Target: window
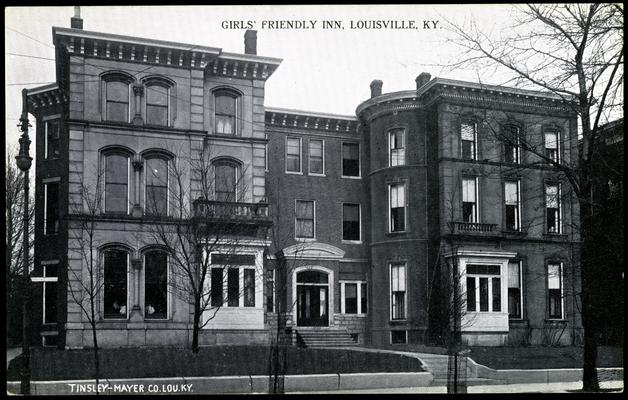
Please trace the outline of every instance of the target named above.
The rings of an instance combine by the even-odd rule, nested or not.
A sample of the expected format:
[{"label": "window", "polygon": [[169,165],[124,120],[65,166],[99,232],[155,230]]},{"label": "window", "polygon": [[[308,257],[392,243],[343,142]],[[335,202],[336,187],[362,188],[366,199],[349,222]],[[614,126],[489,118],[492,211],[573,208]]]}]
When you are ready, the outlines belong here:
[{"label": "window", "polygon": [[211,268],[211,290],[210,294],[212,307],[221,307],[224,301],[223,298],[223,268]]},{"label": "window", "polygon": [[560,149],[559,147],[560,139],[560,134],[558,130],[550,130],[545,132],[545,155],[548,159],[553,161],[557,163],[560,161],[559,153]]},{"label": "window", "polygon": [[130,87],[129,82],[118,80],[109,80],[105,82],[105,88],[106,108],[105,113],[107,122],[108,121],[129,122],[129,118],[130,112],[129,107]]},{"label": "window", "polygon": [[341,313],[346,314],[366,314],[367,310],[366,291],[366,283],[357,281],[355,282],[341,282]]},{"label": "window", "polygon": [[59,181],[51,182],[44,183],[44,234],[55,234],[59,232]]},{"label": "window", "polygon": [[234,135],[237,130],[237,119],[238,97],[233,93],[221,91],[215,94],[215,131],[217,134],[230,135]]},{"label": "window", "polygon": [[506,181],[504,185],[505,209],[505,228],[509,231],[519,231],[521,227],[520,218],[520,200],[519,189],[520,185],[519,181]]},{"label": "window", "polygon": [[150,215],[161,215],[163,216],[168,214],[168,206],[169,178],[168,174],[169,170],[169,164],[167,159],[160,157],[154,157],[146,159],[145,172],[146,176],[145,195],[146,213]]},{"label": "window", "polygon": [[343,236],[343,240],[348,241],[360,241],[360,204],[353,204],[343,203],[342,206]]},{"label": "window", "polygon": [[299,138],[287,137],[286,142],[286,172],[301,173],[301,139]]},{"label": "window", "polygon": [[129,169],[130,160],[129,156],[117,153],[112,153],[105,156],[105,212],[112,213],[128,213],[129,201],[129,181],[130,167]]},{"label": "window", "polygon": [[392,331],[391,332],[391,344],[406,344],[407,342],[407,331],[405,330],[394,330]]},{"label": "window", "polygon": [[215,182],[214,181],[215,191],[215,200],[223,202],[237,202],[237,182],[238,168],[236,164],[228,161],[219,161],[214,164]]},{"label": "window", "polygon": [[360,177],[359,143],[342,143],[342,177]]},{"label": "window", "polygon": [[390,265],[391,273],[390,271],[391,281],[391,320],[401,320],[405,319],[406,289],[406,263],[391,263]]},{"label": "window", "polygon": [[295,226],[296,238],[315,238],[315,201],[310,201],[296,200],[295,213]]},{"label": "window", "polygon": [[405,165],[405,129],[394,129],[389,131],[389,166]]},{"label": "window", "polygon": [[503,134],[504,138],[504,161],[507,163],[519,163],[520,157],[520,152],[519,148],[520,142],[520,134],[519,127],[511,125],[505,127]]},{"label": "window", "polygon": [[405,184],[391,184],[389,187],[389,195],[390,211],[389,226],[390,232],[400,232],[405,231]]},{"label": "window", "polygon": [[255,269],[244,269],[244,307],[255,307]]},{"label": "window", "polygon": [[476,129],[477,127],[475,123],[467,122],[463,122],[461,125],[461,154],[463,159],[471,160],[475,160],[477,157],[477,140]]},{"label": "window", "polygon": [[239,268],[228,268],[227,279],[227,302],[228,306],[233,307],[239,307]]},{"label": "window", "polygon": [[275,312],[274,292],[275,288],[274,286],[275,278],[275,270],[267,270],[266,273],[266,312]]},{"label": "window", "polygon": [[57,120],[51,120],[44,122],[45,130],[45,158],[55,158],[59,156],[60,152],[60,122],[57,118]]},{"label": "window", "polygon": [[548,275],[547,279],[548,295],[548,303],[549,307],[548,312],[550,319],[563,319],[562,288],[562,265],[559,263],[548,264]]},{"label": "window", "polygon": [[466,266],[466,295],[467,311],[494,312],[501,312],[501,288],[500,265],[472,265],[470,264]]},{"label": "window", "polygon": [[42,264],[39,268],[35,268],[31,275],[31,281],[33,282],[42,284],[42,316],[43,324],[52,324],[57,323],[57,299],[58,265],[49,263],[45,265],[43,261]]},{"label": "window", "polygon": [[508,262],[508,306],[509,318],[514,319],[518,319],[522,318],[522,287],[521,264],[520,262]]},{"label": "window", "polygon": [[168,315],[168,268],[167,253],[159,251],[152,251],[144,255],[145,261],[145,318],[150,319],[166,319]]},{"label": "window", "polygon": [[561,208],[560,189],[560,185],[556,184],[546,184],[546,215],[547,233],[561,234]]},{"label": "window", "polygon": [[309,173],[315,175],[324,175],[324,144],[323,140],[315,140],[309,139]]},{"label": "window", "polygon": [[123,250],[117,250],[113,249],[104,251],[104,319],[127,319],[127,297],[128,289],[127,285],[128,263],[128,253]]},{"label": "window", "polygon": [[479,222],[477,202],[477,178],[462,178],[462,199],[463,203],[462,206],[463,220],[464,222],[475,223]]},{"label": "window", "polygon": [[146,86],[146,123],[149,124],[163,126],[168,126],[170,118],[170,87],[153,83]]}]

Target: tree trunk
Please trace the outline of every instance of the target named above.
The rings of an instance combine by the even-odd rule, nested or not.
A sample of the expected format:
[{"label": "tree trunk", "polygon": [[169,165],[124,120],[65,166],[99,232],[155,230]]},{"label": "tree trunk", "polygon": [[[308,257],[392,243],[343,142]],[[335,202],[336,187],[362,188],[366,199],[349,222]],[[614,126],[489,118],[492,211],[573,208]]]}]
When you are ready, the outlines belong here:
[{"label": "tree trunk", "polygon": [[200,307],[200,303],[198,299],[195,299],[194,310],[193,330],[192,351],[194,353],[199,353],[199,340],[200,322],[201,312]]},{"label": "tree trunk", "polygon": [[[597,374],[597,349],[599,344],[598,323],[598,311],[597,302],[600,296],[596,296],[600,289],[595,279],[595,274],[600,273],[592,257],[595,253],[593,247],[597,245],[594,240],[593,229],[593,220],[589,207],[583,206],[584,210],[581,210],[582,216],[581,220],[582,228],[581,277],[581,285],[583,309],[582,314],[584,333],[583,366],[583,391],[599,391],[599,384]],[[588,203],[581,201],[581,206]]]}]

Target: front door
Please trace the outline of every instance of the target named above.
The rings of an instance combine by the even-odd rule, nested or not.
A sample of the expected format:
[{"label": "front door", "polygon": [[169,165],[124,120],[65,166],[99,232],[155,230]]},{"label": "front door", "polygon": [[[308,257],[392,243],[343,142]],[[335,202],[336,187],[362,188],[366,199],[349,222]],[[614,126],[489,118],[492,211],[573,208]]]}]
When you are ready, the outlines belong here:
[{"label": "front door", "polygon": [[328,287],[316,285],[297,285],[297,326],[328,326],[329,321],[328,314]]}]

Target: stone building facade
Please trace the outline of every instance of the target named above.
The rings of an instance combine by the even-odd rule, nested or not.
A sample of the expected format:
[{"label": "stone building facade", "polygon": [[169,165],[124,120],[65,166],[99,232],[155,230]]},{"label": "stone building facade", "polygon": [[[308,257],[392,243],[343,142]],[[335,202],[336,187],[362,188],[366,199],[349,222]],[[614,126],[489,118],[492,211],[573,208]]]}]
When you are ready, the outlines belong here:
[{"label": "stone building facade", "polygon": [[[34,342],[73,349],[91,345],[89,321],[76,296],[92,269],[102,283],[96,297],[96,322],[102,346],[188,346],[192,339],[193,304],[176,290],[177,257],[156,233],[175,230],[182,218],[204,233],[201,242],[220,241],[211,251],[200,250],[194,262],[208,261],[207,288],[212,294],[199,337],[200,344],[269,343],[278,329],[292,331],[295,337],[308,330],[348,332],[356,342],[380,345],[439,342],[455,320],[464,340],[471,344],[574,343],[582,326],[576,303],[578,288],[578,209],[567,182],[548,160],[567,161],[577,155],[577,126],[574,114],[558,99],[543,93],[418,75],[415,90],[382,94],[382,81],[371,82],[371,98],[357,106],[356,117],[265,107],[265,84],[282,60],[256,55],[256,32],[246,31],[244,55],[213,48],[85,31],[79,18],[73,18],[72,28],[52,28],[57,60],[57,83],[28,91],[29,106],[37,121],[35,270]],[[452,314],[452,287],[462,300]],[[228,233],[216,234],[218,226],[228,227]]]}]

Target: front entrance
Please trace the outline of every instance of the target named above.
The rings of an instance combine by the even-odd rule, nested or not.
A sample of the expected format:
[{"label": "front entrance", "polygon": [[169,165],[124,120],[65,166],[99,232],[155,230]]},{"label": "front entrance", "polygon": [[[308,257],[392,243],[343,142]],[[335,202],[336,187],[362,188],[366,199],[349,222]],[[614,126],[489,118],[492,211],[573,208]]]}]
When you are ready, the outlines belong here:
[{"label": "front entrance", "polygon": [[328,277],[326,273],[317,271],[303,271],[297,274],[297,326],[329,326],[329,294]]}]

